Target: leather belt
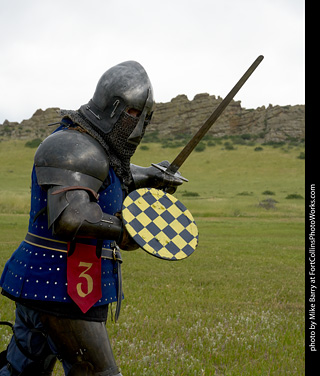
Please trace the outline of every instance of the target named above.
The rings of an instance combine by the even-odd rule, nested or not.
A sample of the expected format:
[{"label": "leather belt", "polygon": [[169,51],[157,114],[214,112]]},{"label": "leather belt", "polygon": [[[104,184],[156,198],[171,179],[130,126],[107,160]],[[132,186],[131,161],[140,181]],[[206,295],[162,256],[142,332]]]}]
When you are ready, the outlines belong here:
[{"label": "leather belt", "polygon": [[[32,234],[32,233],[28,232],[26,236],[24,241],[29,244],[47,249],[55,251],[58,251],[67,253],[68,249],[68,242],[51,239]],[[102,248],[101,258],[108,259],[122,263],[122,260],[120,251],[115,249]],[[84,238],[80,240],[76,239],[81,243],[86,243]]]}]

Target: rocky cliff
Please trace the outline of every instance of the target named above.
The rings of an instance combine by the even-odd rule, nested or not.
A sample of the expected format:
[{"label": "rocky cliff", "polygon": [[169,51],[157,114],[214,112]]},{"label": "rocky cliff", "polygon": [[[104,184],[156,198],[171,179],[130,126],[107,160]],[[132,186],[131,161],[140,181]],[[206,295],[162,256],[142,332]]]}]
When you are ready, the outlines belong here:
[{"label": "rocky cliff", "polygon": [[[305,136],[305,105],[285,106],[264,106],[253,109],[242,108],[240,101],[232,101],[208,133],[216,137],[249,134],[257,136],[259,140],[266,142],[270,141],[279,142],[291,139],[303,140]],[[193,100],[189,100],[186,95],[179,95],[167,103],[156,103],[154,114],[147,132],[157,132],[160,138],[184,134],[194,134],[223,99],[205,93],[196,95]],[[20,123],[7,121],[0,125],[0,139],[17,138],[24,139],[43,138],[52,132],[55,126],[51,127],[46,125],[60,121],[59,108],[50,108],[44,111],[39,108],[31,118]]]}]

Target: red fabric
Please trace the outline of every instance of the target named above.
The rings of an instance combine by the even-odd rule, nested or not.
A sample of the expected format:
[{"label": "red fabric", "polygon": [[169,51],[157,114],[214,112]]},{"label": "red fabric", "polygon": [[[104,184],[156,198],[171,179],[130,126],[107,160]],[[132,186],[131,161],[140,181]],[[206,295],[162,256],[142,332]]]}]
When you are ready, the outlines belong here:
[{"label": "red fabric", "polygon": [[[67,269],[68,294],[79,307],[84,314],[102,297],[101,282],[101,258],[96,257],[96,246],[89,245],[78,243],[76,243],[75,250],[70,256],[68,254]],[[70,248],[70,244],[68,244],[68,252]]]}]

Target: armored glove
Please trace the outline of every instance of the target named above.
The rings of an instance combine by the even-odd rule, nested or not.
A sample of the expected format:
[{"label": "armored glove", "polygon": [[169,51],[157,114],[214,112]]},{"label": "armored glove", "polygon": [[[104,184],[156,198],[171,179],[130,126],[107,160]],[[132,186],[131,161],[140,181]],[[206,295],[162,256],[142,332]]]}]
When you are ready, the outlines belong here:
[{"label": "armored glove", "polygon": [[[131,163],[130,167],[133,179],[133,184],[129,187],[131,191],[135,189],[142,188],[152,188],[163,189],[168,193],[172,194],[176,191],[177,187],[183,183],[183,179],[180,179],[181,174],[178,171],[174,176],[167,174],[152,166],[148,167],[143,167],[132,164]],[[169,167],[169,162],[165,160],[157,164],[164,167]]]}]

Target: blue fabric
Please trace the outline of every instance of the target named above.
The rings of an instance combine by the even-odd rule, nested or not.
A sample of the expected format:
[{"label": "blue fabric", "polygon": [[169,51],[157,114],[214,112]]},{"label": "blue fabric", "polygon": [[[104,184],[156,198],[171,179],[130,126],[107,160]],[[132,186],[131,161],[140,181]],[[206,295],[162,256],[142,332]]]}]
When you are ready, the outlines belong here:
[{"label": "blue fabric", "polygon": [[[15,298],[33,299],[34,300],[58,302],[72,302],[67,293],[67,256],[66,252],[52,250],[30,244],[23,241],[6,264],[0,280],[0,286],[8,293]],[[31,206],[28,231],[33,234],[43,237],[56,240],[62,240],[57,237],[52,235],[51,229],[48,229],[48,220],[46,210],[34,220],[37,213],[47,205],[47,194],[37,183],[35,169],[34,167],[32,173]],[[110,183],[107,188],[99,192],[100,196],[98,202],[103,212],[113,215],[122,209],[123,193],[120,181],[111,167],[109,173],[109,177]],[[97,306],[111,303],[117,301],[117,275],[113,270],[113,261],[102,258],[102,282],[102,298],[94,305]],[[111,241],[107,239],[103,241],[103,248],[110,248]],[[96,240],[92,239],[93,245]]]}]

